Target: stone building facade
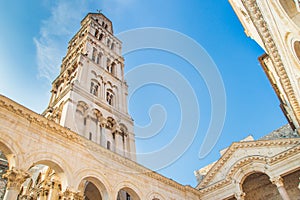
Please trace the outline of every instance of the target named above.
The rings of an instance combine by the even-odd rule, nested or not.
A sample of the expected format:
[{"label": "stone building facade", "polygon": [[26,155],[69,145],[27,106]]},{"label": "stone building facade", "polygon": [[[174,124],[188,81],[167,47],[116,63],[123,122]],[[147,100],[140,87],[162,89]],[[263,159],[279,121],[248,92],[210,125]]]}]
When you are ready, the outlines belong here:
[{"label": "stone building facade", "polygon": [[68,47],[67,54],[63,59],[59,76],[54,80],[51,91],[52,95],[47,109],[43,114],[46,118],[50,119],[98,144],[130,159],[135,160],[135,145],[133,127],[133,120],[129,115],[127,109],[127,85],[124,79],[124,60],[121,54],[122,42],[113,35],[113,29],[112,22],[102,14],[96,14],[90,13],[82,20],[80,29],[70,41]]},{"label": "stone building facade", "polygon": [[196,177],[198,177],[199,184],[196,188],[201,192],[201,198],[206,199],[239,199],[253,200],[260,199],[271,199],[296,200],[300,199],[300,190],[299,186],[300,166],[299,124],[300,120],[299,104],[300,100],[299,79],[300,75],[299,44],[300,36],[299,32],[300,28],[300,9],[298,0],[229,0],[229,1],[245,29],[245,33],[259,44],[266,52],[259,60],[271,84],[279,99],[281,108],[287,119],[289,124],[256,141],[250,137],[238,142],[233,143],[230,147],[221,152],[221,157],[218,161],[195,172]]},{"label": "stone building facade", "polygon": [[69,43],[67,54],[62,62],[60,74],[53,83],[49,105],[42,115],[36,113],[3,96],[0,96],[0,150],[3,156],[3,183],[6,187],[4,200],[24,199],[39,200],[142,200],[146,199],[153,200],[191,200],[274,199],[295,200],[300,199],[300,191],[298,187],[300,174],[300,140],[298,132],[300,123],[299,62],[299,2],[292,0],[229,0],[245,28],[247,34],[265,49],[266,53],[260,60],[280,100],[282,108],[290,124],[279,129],[259,140],[254,140],[250,137],[235,143],[221,152],[221,159],[196,172],[199,183],[196,188],[182,185],[136,163],[133,122],[127,111],[127,87],[124,77],[124,60],[121,55],[122,43],[113,34],[112,22],[100,13],[90,13],[82,20],[80,29]]},{"label": "stone building facade", "polygon": [[280,105],[290,124],[293,129],[298,130],[300,122],[300,109],[299,105],[300,99],[300,37],[299,33],[300,23],[299,0],[276,0],[272,1],[262,0],[261,1],[255,0],[229,0],[238,17],[245,29],[245,33],[254,40],[267,52],[259,58],[264,70],[268,77],[280,101]]}]

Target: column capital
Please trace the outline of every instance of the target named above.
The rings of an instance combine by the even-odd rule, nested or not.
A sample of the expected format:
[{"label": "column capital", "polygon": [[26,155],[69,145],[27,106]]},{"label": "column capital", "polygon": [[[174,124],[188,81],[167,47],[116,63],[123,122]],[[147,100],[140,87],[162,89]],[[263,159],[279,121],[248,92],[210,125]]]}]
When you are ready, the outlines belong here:
[{"label": "column capital", "polygon": [[71,191],[68,187],[62,194],[62,199],[65,200],[84,200],[84,196],[79,193],[81,192],[77,192]]},{"label": "column capital", "polygon": [[9,170],[8,169],[6,173],[2,175],[2,178],[7,179],[7,188],[10,189],[15,189],[19,190],[21,186],[24,182],[26,179],[30,177],[29,173],[26,172],[22,170],[18,170],[18,169],[13,168]]},{"label": "column capital", "polygon": [[284,186],[283,179],[281,176],[276,176],[278,177],[274,177],[269,180],[273,183],[271,184],[273,184],[277,186],[278,187],[283,187]]},{"label": "column capital", "polygon": [[246,195],[244,192],[237,192],[239,193],[235,193],[235,198],[238,200],[244,200]]}]

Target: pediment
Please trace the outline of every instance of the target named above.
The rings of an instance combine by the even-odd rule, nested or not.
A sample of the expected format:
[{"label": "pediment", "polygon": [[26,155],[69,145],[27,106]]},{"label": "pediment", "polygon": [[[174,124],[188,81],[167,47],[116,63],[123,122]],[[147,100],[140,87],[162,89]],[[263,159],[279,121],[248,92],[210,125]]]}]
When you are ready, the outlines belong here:
[{"label": "pediment", "polygon": [[225,180],[232,172],[237,166],[244,162],[254,162],[254,160],[257,162],[270,162],[267,160],[273,161],[277,157],[285,152],[286,152],[293,148],[295,145],[300,143],[300,138],[294,138],[292,139],[285,139],[271,140],[261,141],[241,142],[237,142],[232,144],[222,156],[209,171],[204,178],[197,187],[198,189],[207,187],[214,184]]}]

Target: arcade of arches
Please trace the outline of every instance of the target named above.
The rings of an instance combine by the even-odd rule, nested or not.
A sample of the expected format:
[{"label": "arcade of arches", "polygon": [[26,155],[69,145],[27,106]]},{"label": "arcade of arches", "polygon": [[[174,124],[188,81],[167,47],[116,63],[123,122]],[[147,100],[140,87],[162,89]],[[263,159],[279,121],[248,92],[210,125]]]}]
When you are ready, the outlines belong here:
[{"label": "arcade of arches", "polygon": [[260,60],[269,79],[279,99],[282,109],[288,120],[289,124],[273,132],[260,140],[247,139],[233,144],[221,152],[221,158],[214,163],[195,172],[199,183],[196,188],[182,185],[136,163],[135,154],[134,123],[127,110],[127,98],[128,88],[124,76],[124,59],[121,54],[122,42],[113,35],[112,22],[101,13],[89,13],[81,22],[81,28],[69,42],[67,53],[62,62],[60,73],[53,83],[51,91],[52,95],[48,107],[42,115],[36,113],[3,96],[0,96],[0,173],[3,178],[0,182],[0,199],[9,200],[159,200],[229,200],[248,200],[269,199],[298,200],[300,196],[299,180],[300,174],[300,92],[299,88],[300,72],[300,38],[299,34],[300,18],[299,0],[276,0],[272,1],[240,0],[229,0],[248,34],[267,52],[264,58]]}]

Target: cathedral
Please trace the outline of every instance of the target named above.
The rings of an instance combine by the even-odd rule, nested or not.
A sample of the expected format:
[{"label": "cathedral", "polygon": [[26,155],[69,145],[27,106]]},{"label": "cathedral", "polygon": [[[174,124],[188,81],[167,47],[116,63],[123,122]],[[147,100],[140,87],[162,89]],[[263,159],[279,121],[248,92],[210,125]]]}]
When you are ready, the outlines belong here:
[{"label": "cathedral", "polygon": [[101,13],[89,13],[81,22],[81,28],[69,42],[66,56],[62,60],[59,74],[52,84],[51,97],[48,106],[42,114],[38,114],[6,97],[0,95],[0,173],[2,177],[0,181],[0,199],[9,200],[165,200],[256,200],[264,199],[277,200],[300,200],[300,194],[300,63],[300,0],[229,0],[247,35],[257,42],[266,52],[258,59],[279,100],[282,111],[286,117],[288,124],[257,140],[250,136],[238,142],[234,142],[227,148],[220,151],[220,159],[213,163],[194,172],[198,183],[196,187],[182,185],[151,170],[137,163],[133,120],[128,113],[127,97],[128,87],[124,78],[124,59],[122,55],[122,42],[114,35],[112,22]]}]

